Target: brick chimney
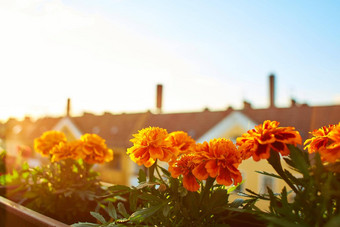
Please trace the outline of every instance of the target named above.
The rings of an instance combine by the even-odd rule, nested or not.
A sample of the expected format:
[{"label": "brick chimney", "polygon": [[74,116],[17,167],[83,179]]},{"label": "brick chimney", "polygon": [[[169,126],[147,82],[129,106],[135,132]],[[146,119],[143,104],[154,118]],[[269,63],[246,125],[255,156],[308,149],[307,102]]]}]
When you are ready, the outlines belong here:
[{"label": "brick chimney", "polygon": [[252,107],[251,108],[251,103],[247,101],[244,100],[243,103],[243,109],[251,109]]},{"label": "brick chimney", "polygon": [[161,113],[162,111],[162,100],[163,86],[160,84],[158,84],[157,87],[156,105],[157,113]]},{"label": "brick chimney", "polygon": [[291,99],[291,107],[293,107],[297,106],[296,100],[292,98]]},{"label": "brick chimney", "polygon": [[270,103],[269,107],[272,108],[276,107],[275,106],[275,77],[272,73],[269,77],[269,84],[270,88],[269,86],[270,99]]},{"label": "brick chimney", "polygon": [[66,115],[68,117],[70,117],[70,110],[71,106],[70,108],[71,102],[70,98],[68,98],[67,101]]}]

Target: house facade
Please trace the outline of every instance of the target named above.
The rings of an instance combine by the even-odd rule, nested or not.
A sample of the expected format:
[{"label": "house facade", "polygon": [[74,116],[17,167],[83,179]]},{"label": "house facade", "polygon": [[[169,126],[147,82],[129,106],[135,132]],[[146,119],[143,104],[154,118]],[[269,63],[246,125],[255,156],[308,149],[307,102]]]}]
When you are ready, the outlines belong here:
[{"label": "house facade", "polygon": [[[218,111],[211,111],[207,109],[195,112],[175,113],[162,113],[158,95],[157,102],[157,114],[150,111],[138,113],[125,113],[119,114],[105,113],[101,115],[96,115],[89,113],[85,113],[81,116],[73,116],[69,115],[70,107],[70,101],[68,101],[66,116],[60,117],[47,117],[38,119],[34,121],[28,118],[21,121],[10,119],[3,126],[3,145],[9,154],[17,155],[18,146],[24,145],[33,148],[34,139],[41,136],[45,131],[56,130],[64,132],[69,140],[77,139],[84,133],[95,133],[105,139],[108,146],[114,150],[114,158],[112,162],[95,167],[100,171],[102,180],[110,183],[130,185],[136,184],[136,176],[140,167],[131,161],[126,153],[126,149],[132,146],[130,140],[135,133],[144,128],[151,126],[165,128],[168,132],[179,131],[185,131],[198,142],[208,141],[214,138],[228,138],[235,142],[236,138],[266,120],[275,120],[280,122],[280,126],[293,126],[299,131],[304,142],[309,136],[309,132],[320,127],[340,123],[340,105],[324,106],[311,106],[304,104],[300,105],[293,102],[290,107],[281,108],[275,106],[272,86],[270,92],[270,101],[271,105],[267,108],[259,109],[252,108],[249,102],[244,102],[244,108],[236,110],[229,108]],[[269,172],[273,172],[271,168],[265,161],[255,162],[251,159],[242,162],[239,168],[246,180],[242,186],[257,191],[264,191],[268,185],[275,191],[281,189],[282,183],[258,174],[254,171],[259,170]],[[33,158],[39,158],[39,154],[34,154]]]}]

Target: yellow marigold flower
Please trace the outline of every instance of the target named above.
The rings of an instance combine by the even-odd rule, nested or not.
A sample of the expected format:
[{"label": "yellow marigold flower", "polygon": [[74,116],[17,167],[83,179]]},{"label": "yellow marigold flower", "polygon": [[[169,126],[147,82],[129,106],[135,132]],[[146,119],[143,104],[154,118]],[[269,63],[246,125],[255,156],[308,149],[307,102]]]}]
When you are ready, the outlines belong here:
[{"label": "yellow marigold flower", "polygon": [[67,142],[60,142],[58,145],[54,146],[52,150],[51,151],[52,156],[51,161],[54,162],[55,162],[66,159],[76,159],[83,158],[82,146],[82,142],[80,141],[72,141],[72,142],[65,143]]},{"label": "yellow marigold flower", "polygon": [[171,168],[169,168],[169,172],[170,170],[172,178],[176,178],[180,175],[183,175],[183,186],[189,191],[197,191],[200,187],[195,177],[192,172],[193,170],[198,164],[194,162],[195,156],[190,154],[184,154],[177,160],[173,162]]},{"label": "yellow marigold flower", "polygon": [[340,159],[340,123],[336,125],[330,125],[326,128],[325,126],[319,129],[313,131],[310,133],[314,136],[310,139],[307,139],[304,144],[306,145],[304,149],[308,149],[309,154],[310,153],[319,152],[322,160],[326,162],[330,162],[333,163]]},{"label": "yellow marigold flower", "polygon": [[104,139],[99,136],[95,134],[85,134],[81,136],[80,140],[82,143],[82,156],[84,161],[90,164],[109,162],[109,161],[113,160],[113,151],[107,147],[107,146]]},{"label": "yellow marigold flower", "polygon": [[34,142],[34,147],[36,151],[40,153],[44,156],[49,156],[50,153],[53,147],[57,145],[61,142],[66,142],[66,137],[64,134],[64,133],[57,131],[48,131],[44,133],[43,133],[41,137],[35,139]]},{"label": "yellow marigold flower", "polygon": [[148,167],[152,166],[157,159],[163,161],[168,162],[173,155],[175,155],[175,150],[171,146],[171,142],[167,139],[168,133],[166,129],[155,127],[151,127],[140,130],[137,134],[133,134],[134,138],[130,140],[134,145],[130,148],[127,149],[127,154],[129,154],[132,161],[136,162],[139,165],[144,165]]},{"label": "yellow marigold flower", "polygon": [[294,127],[278,127],[279,123],[280,122],[267,120],[264,123],[257,126],[253,129],[242,135],[243,136],[238,138],[236,143],[239,147],[238,148],[241,155],[242,159],[246,159],[252,156],[255,161],[259,161],[261,159],[268,159],[270,156],[270,148],[278,152],[285,156],[290,154],[287,144],[292,144],[294,145],[303,143],[301,137],[298,131],[296,131]]},{"label": "yellow marigold flower", "polygon": [[197,146],[197,157],[193,160],[198,164],[193,171],[195,177],[200,180],[205,180],[209,176],[216,179],[217,183],[222,184],[228,186],[232,184],[236,185],[242,181],[242,177],[238,167],[242,160],[238,152],[236,147],[231,140],[222,138],[220,139],[212,139],[209,143],[205,142]]}]

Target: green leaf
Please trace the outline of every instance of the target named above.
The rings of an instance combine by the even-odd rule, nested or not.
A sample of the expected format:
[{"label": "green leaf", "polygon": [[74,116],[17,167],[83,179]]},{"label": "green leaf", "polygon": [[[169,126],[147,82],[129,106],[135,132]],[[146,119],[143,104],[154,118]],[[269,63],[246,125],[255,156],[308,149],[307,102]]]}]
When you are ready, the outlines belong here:
[{"label": "green leaf", "polygon": [[228,203],[228,199],[229,197],[227,190],[219,189],[213,191],[211,196],[209,199],[209,196],[207,201],[206,201],[208,208],[208,209],[212,209],[219,206],[223,206]]},{"label": "green leaf", "polygon": [[[64,197],[71,197],[72,194],[73,194],[73,191],[72,190],[67,191],[63,193]],[[85,196],[84,197],[83,200],[85,200]],[[87,195],[85,194],[85,195]]]},{"label": "green leaf", "polygon": [[127,193],[132,190],[131,189],[131,188],[127,186],[121,185],[116,185],[108,187],[109,190],[114,192],[115,193],[121,192],[122,193]]},{"label": "green leaf", "polygon": [[5,186],[6,184],[6,179],[5,175],[0,175],[0,186]]},{"label": "green leaf", "polygon": [[171,178],[173,177],[169,178],[170,185],[170,189],[171,189],[173,193],[177,193],[179,190],[178,191],[179,184],[179,180],[176,178]]},{"label": "green leaf", "polygon": [[137,191],[131,191],[129,196],[129,200],[130,210],[135,211],[137,208],[137,204],[138,196]]},{"label": "green leaf", "polygon": [[184,195],[183,201],[184,207],[189,208],[193,210],[194,210],[198,209],[200,202],[200,196],[197,192],[193,192],[187,191],[187,193],[185,197]]},{"label": "green leaf", "polygon": [[114,185],[107,188],[110,189],[112,191],[129,191],[131,190],[130,187],[123,185]]},{"label": "green leaf", "polygon": [[178,188],[178,192],[181,197],[185,197],[188,193],[188,189],[187,191],[183,186],[179,186]]},{"label": "green leaf", "polygon": [[[252,195],[257,196],[255,197],[259,197],[261,196],[257,193],[247,188],[245,190],[251,194]],[[251,195],[250,197],[252,197]]]},{"label": "green leaf", "polygon": [[30,198],[28,199],[39,197],[37,196],[41,196],[35,192],[31,191],[27,191],[24,195],[25,198]]},{"label": "green leaf", "polygon": [[316,168],[314,172],[316,172],[314,173],[320,176],[324,171],[324,169],[323,162],[321,161],[321,157],[319,152],[316,152],[314,156],[314,161]]},{"label": "green leaf", "polygon": [[169,171],[164,168],[160,166],[158,166],[164,174],[165,175],[169,178],[171,177],[171,175]]},{"label": "green leaf", "polygon": [[158,197],[150,193],[142,193],[142,194],[138,196],[138,198],[149,201],[150,202],[154,202],[158,203],[163,202],[161,201],[163,200]]},{"label": "green leaf", "polygon": [[295,164],[295,168],[299,170],[305,176],[309,176],[309,163],[308,156],[305,154],[298,148],[292,145],[288,145],[288,147],[290,151],[290,155],[291,159],[294,163]]},{"label": "green leaf", "polygon": [[138,183],[141,183],[146,181],[146,174],[144,170],[142,169],[139,170],[138,179]]},{"label": "green leaf", "polygon": [[240,188],[240,185],[244,183],[244,180],[242,180],[242,182],[236,185],[235,185],[228,187],[227,191],[228,193],[229,194],[236,190],[239,186]]},{"label": "green leaf", "polygon": [[84,222],[80,222],[78,223],[73,224],[70,226],[75,227],[91,227],[100,226],[100,224],[88,223]]},{"label": "green leaf", "polygon": [[29,169],[29,166],[27,162],[24,162],[22,165],[22,170],[24,171]]},{"label": "green leaf", "polygon": [[294,184],[301,187],[303,184],[303,182],[290,173],[288,170],[285,170],[285,174],[287,175],[288,179],[290,179],[293,183]]},{"label": "green leaf", "polygon": [[147,218],[151,216],[162,208],[163,204],[158,204],[158,205],[147,208],[144,208],[135,212],[130,216],[130,220],[136,222],[141,222],[145,220]]},{"label": "green leaf", "polygon": [[103,224],[107,223],[106,222],[105,218],[100,214],[96,212],[90,212],[90,214],[100,222]]},{"label": "green leaf", "polygon": [[235,208],[239,208],[244,202],[244,200],[240,198],[235,199],[231,204],[230,202],[230,207]]},{"label": "green leaf", "polygon": [[18,178],[19,176],[18,172],[14,169],[12,175],[13,178]]},{"label": "green leaf", "polygon": [[340,222],[340,215],[338,215],[333,217],[326,223],[325,227],[338,227]]},{"label": "green leaf", "polygon": [[162,209],[164,217],[168,217],[170,211],[170,207],[167,203],[163,208],[163,211]]},{"label": "green leaf", "polygon": [[124,204],[121,202],[119,202],[117,206],[118,207],[118,211],[123,217],[128,218],[129,216],[129,215],[126,210]]},{"label": "green leaf", "polygon": [[263,171],[254,171],[257,173],[268,176],[280,179],[282,179],[282,177],[276,174],[270,173]]},{"label": "green leaf", "polygon": [[288,195],[286,187],[283,187],[281,194],[281,201],[283,204],[284,205],[288,205],[288,200],[287,195]]},{"label": "green leaf", "polygon": [[22,174],[22,178],[27,179],[30,175],[30,173],[28,172],[23,172]]},{"label": "green leaf", "polygon": [[[120,218],[122,219],[118,219],[117,218],[116,223],[125,223],[129,221],[129,219],[125,218]],[[122,225],[118,224],[117,226],[124,226],[126,225]]]},{"label": "green leaf", "polygon": [[117,214],[116,210],[114,206],[110,201],[108,205],[108,209],[107,211],[110,217],[114,219],[115,221],[117,218]]},{"label": "green leaf", "polygon": [[159,185],[159,183],[151,182],[143,182],[141,183],[135,188],[139,190],[145,188],[146,187],[150,187],[150,188],[156,185]]},{"label": "green leaf", "polygon": [[[285,227],[289,226],[290,227],[309,227],[300,223],[298,224],[291,222],[288,220],[281,217],[269,216],[264,218],[269,221],[274,224],[276,224],[273,226],[278,226]],[[270,225],[268,226],[272,226],[274,225]]]}]

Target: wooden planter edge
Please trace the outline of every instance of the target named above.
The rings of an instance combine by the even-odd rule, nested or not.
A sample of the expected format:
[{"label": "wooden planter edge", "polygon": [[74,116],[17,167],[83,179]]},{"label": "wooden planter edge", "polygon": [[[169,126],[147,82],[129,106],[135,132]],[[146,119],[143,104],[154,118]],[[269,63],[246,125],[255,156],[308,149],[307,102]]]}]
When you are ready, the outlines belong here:
[{"label": "wooden planter edge", "polygon": [[44,227],[67,227],[71,226],[64,223],[63,223],[32,210],[14,202],[5,198],[1,196],[0,197],[0,210],[1,214],[0,217],[4,217],[5,218],[1,218],[0,223],[4,221],[5,225],[9,222],[15,221],[30,224],[31,226]]}]

